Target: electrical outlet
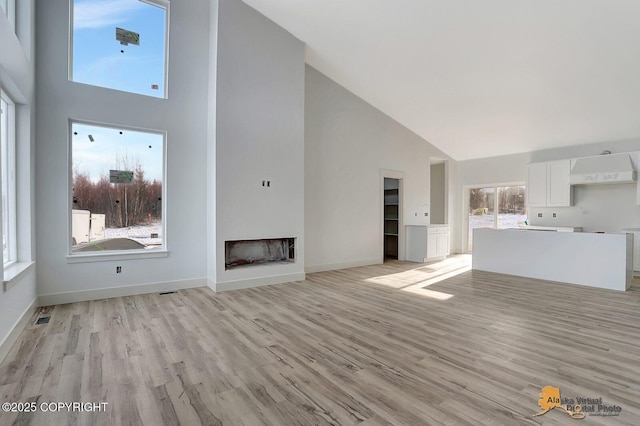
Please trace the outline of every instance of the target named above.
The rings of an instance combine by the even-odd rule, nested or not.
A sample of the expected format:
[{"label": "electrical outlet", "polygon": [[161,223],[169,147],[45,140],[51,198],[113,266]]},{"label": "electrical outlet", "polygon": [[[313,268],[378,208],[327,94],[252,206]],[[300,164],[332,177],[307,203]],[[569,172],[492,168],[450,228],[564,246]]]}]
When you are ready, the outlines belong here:
[{"label": "electrical outlet", "polygon": [[118,273],[118,274],[122,272],[122,267],[120,266],[116,266],[116,273]]},{"label": "electrical outlet", "polygon": [[554,218],[558,217],[556,215],[556,213],[553,213],[552,217],[553,215],[553,219]]},{"label": "electrical outlet", "polygon": [[543,216],[543,214],[542,213],[538,213],[537,216],[538,218],[542,218]]}]

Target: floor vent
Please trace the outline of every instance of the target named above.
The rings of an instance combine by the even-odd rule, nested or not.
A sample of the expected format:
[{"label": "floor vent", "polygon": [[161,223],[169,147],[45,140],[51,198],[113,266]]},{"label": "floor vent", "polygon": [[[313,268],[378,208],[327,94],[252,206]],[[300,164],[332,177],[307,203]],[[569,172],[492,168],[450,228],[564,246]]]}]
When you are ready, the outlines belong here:
[{"label": "floor vent", "polygon": [[169,291],[165,292],[160,292],[159,295],[175,294],[177,292],[175,291]]},{"label": "floor vent", "polygon": [[36,325],[45,324],[49,323],[50,320],[50,316],[45,316],[47,317],[41,317],[37,319],[36,324]]}]

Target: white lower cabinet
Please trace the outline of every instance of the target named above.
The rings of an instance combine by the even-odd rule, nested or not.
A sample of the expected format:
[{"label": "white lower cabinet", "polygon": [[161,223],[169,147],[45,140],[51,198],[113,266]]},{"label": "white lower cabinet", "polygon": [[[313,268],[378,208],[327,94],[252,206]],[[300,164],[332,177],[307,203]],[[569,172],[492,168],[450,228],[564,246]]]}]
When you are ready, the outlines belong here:
[{"label": "white lower cabinet", "polygon": [[423,263],[424,262],[439,260],[446,258],[449,254],[450,249],[449,244],[449,225],[438,225],[420,226],[408,225],[406,228],[406,260]]},{"label": "white lower cabinet", "polygon": [[443,259],[449,254],[449,227],[446,225],[433,225],[427,227],[427,261]]}]

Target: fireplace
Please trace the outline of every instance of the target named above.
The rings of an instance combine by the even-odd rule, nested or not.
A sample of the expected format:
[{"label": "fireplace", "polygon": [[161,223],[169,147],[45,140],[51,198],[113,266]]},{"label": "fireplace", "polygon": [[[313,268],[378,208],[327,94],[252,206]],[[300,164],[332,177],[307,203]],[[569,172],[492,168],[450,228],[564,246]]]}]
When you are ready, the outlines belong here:
[{"label": "fireplace", "polygon": [[271,264],[276,263],[293,263],[295,260],[295,238],[279,238],[277,239],[239,240],[231,241],[225,241],[225,270],[243,266]]}]

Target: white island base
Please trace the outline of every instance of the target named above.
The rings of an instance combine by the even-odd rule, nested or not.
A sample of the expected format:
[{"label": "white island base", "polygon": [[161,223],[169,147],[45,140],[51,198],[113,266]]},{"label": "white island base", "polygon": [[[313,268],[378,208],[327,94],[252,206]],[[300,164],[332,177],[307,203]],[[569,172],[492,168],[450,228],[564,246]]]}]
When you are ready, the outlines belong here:
[{"label": "white island base", "polygon": [[572,233],[510,229],[501,230],[491,229],[475,229],[473,237],[472,269],[479,270],[601,288],[625,291],[630,287],[633,276],[633,236],[629,234]]}]

